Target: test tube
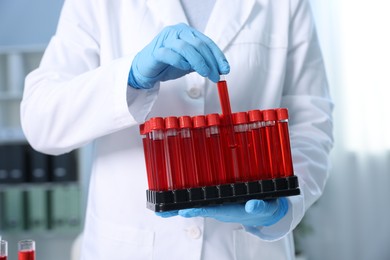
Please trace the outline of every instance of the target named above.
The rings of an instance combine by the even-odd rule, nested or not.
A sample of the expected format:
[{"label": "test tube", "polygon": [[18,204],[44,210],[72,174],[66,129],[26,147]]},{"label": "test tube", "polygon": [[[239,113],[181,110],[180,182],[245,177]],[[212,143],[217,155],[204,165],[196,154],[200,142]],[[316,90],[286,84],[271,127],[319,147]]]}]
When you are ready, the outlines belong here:
[{"label": "test tube", "polygon": [[166,118],[165,119],[165,135],[166,159],[167,167],[168,185],[169,185],[168,189],[173,190],[178,189],[182,189],[184,186],[181,163],[180,150],[180,141],[178,133],[179,124],[178,123],[178,118],[171,116]]},{"label": "test tube", "polygon": [[248,117],[246,112],[239,112],[233,114],[233,119],[235,135],[237,146],[238,163],[239,173],[236,177],[236,181],[243,182],[250,180],[251,167],[251,163],[249,159],[249,151],[250,149],[248,139]]},{"label": "test tube", "polygon": [[35,260],[35,241],[31,240],[22,240],[18,242],[18,260]]},{"label": "test tube", "polygon": [[8,245],[7,241],[3,240],[0,240],[0,260],[7,260],[8,254]]},{"label": "test tube", "polygon": [[204,115],[200,115],[192,117],[193,125],[193,142],[194,146],[197,169],[199,183],[201,186],[205,186],[209,184],[207,181],[209,179],[210,169],[209,154],[208,154],[206,138],[206,120]]},{"label": "test tube", "polygon": [[142,139],[144,154],[145,162],[147,174],[148,186],[150,190],[154,190],[156,189],[154,176],[152,170],[152,166],[150,150],[150,146],[149,131],[150,133],[149,121],[144,122],[146,123],[140,125],[140,132]]},{"label": "test tube", "polygon": [[155,179],[156,191],[164,191],[168,190],[168,185],[166,167],[165,153],[164,140],[164,119],[160,117],[154,117],[149,120],[150,124],[149,123],[150,131],[150,150],[152,166],[152,171]]},{"label": "test tube", "polygon": [[191,117],[187,116],[182,116],[178,118],[180,130],[179,134],[180,138],[180,148],[182,161],[183,179],[184,188],[188,188],[199,187],[199,182],[197,174],[197,170],[195,160],[195,154],[194,145],[192,141],[192,122]]},{"label": "test tube", "polygon": [[248,140],[250,143],[250,159],[252,163],[253,159],[255,161],[253,165],[254,167],[251,177],[251,180],[261,180],[267,178],[265,168],[265,162],[264,153],[265,149],[263,137],[261,131],[262,126],[263,128],[263,116],[261,110],[252,110],[248,112],[249,126],[249,136]]},{"label": "test tube", "polygon": [[207,124],[206,134],[207,138],[208,150],[210,153],[210,162],[211,172],[210,176],[209,183],[216,184],[226,184],[226,174],[224,158],[222,143],[220,127],[220,119],[219,114],[210,114],[206,116]]},{"label": "test tube", "polygon": [[277,118],[277,125],[279,137],[281,148],[281,159],[282,163],[280,168],[281,172],[281,175],[285,177],[292,176],[293,174],[293,167],[291,151],[289,132],[288,125],[288,110],[285,108],[280,108],[276,110]]},{"label": "test tube", "polygon": [[280,152],[280,144],[277,126],[276,125],[276,113],[274,109],[263,110],[264,128],[264,134],[265,148],[266,165],[265,163],[267,173],[269,178],[276,178],[280,176],[279,171],[279,166],[280,160],[279,156]]}]

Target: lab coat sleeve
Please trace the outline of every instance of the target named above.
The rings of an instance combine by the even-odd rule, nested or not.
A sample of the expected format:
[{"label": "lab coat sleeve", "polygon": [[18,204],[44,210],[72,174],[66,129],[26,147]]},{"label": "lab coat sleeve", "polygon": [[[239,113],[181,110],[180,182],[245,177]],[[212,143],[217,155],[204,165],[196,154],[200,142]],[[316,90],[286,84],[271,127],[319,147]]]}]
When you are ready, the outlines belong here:
[{"label": "lab coat sleeve", "polygon": [[322,194],[328,175],[330,165],[329,154],[333,145],[333,135],[332,118],[333,104],[330,97],[324,65],[308,3],[304,0],[292,1],[293,10],[291,17],[289,50],[285,83],[281,106],[289,108],[289,122],[294,171],[298,178],[301,192],[299,196],[288,197],[289,203],[289,209],[287,215],[277,223],[269,227],[254,228],[246,227],[246,230],[266,240],[277,240],[289,233],[298,225],[306,211]]},{"label": "lab coat sleeve", "polygon": [[64,3],[56,34],[51,40],[44,54],[39,68],[29,74],[26,79],[23,99],[21,105],[21,120],[23,131],[30,144],[37,150],[54,155],[68,152],[80,147],[94,139],[137,124],[143,121],[150,110],[158,91],[158,86],[149,90],[139,90],[128,88],[127,83],[128,74],[134,54],[129,54],[125,57],[119,57],[111,61],[100,55],[99,19],[94,16],[99,13],[97,1],[77,1],[69,0]]}]

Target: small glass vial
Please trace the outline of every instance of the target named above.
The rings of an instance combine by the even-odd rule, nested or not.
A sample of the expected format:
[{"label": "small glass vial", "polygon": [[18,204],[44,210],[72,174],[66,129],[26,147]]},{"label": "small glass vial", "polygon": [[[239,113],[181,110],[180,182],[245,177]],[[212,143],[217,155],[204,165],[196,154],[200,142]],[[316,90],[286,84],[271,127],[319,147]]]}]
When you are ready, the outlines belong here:
[{"label": "small glass vial", "polygon": [[222,140],[220,128],[221,124],[219,114],[210,114],[206,116],[207,124],[206,134],[207,138],[208,150],[210,154],[210,161],[211,173],[208,182],[213,185],[222,184],[226,184],[227,180],[226,172],[225,168],[224,155],[222,144]]},{"label": "small glass vial", "polygon": [[18,242],[18,260],[35,260],[35,241],[31,240],[22,240]]},{"label": "small glass vial", "polygon": [[146,123],[140,125],[140,132],[142,139],[143,146],[144,152],[145,163],[147,175],[148,184],[149,190],[155,190],[156,188],[155,180],[152,169],[151,155],[150,152],[150,141],[149,134],[150,132],[149,121],[144,122]]},{"label": "small glass vial", "polygon": [[183,178],[182,174],[183,174],[181,165],[180,146],[180,138],[178,129],[179,129],[178,119],[172,116],[165,118],[165,136],[166,156],[167,172],[169,188],[171,190],[182,189],[184,186]]},{"label": "small glass vial", "polygon": [[264,156],[264,137],[262,136],[261,129],[263,126],[263,118],[262,111],[258,110],[252,110],[248,112],[249,126],[249,132],[248,141],[250,144],[250,159],[253,164],[254,168],[251,177],[251,181],[266,179]]},{"label": "small glass vial", "polygon": [[196,161],[197,167],[198,178],[200,186],[206,186],[210,184],[207,181],[210,174],[210,166],[209,155],[207,147],[206,134],[206,120],[204,115],[201,115],[192,117],[193,125],[193,141],[195,152]]},{"label": "small glass vial", "polygon": [[281,171],[281,175],[285,177],[288,177],[293,175],[293,167],[290,141],[288,125],[288,110],[285,108],[280,108],[276,110],[277,118],[277,125],[279,137],[281,148],[281,161],[282,161],[280,169]]},{"label": "small glass vial", "polygon": [[184,188],[190,188],[199,187],[199,182],[197,174],[197,169],[195,161],[196,160],[195,155],[194,145],[192,141],[192,121],[190,116],[182,116],[178,118],[180,131],[179,133],[180,139],[180,149],[182,161],[183,179]]},{"label": "small glass vial", "polygon": [[280,144],[278,130],[276,124],[276,113],[274,109],[263,110],[264,128],[264,134],[265,146],[266,150],[265,152],[265,156],[267,160],[265,165],[267,174],[269,178],[276,178],[280,177],[280,172],[279,168],[280,160]]},{"label": "small glass vial", "polygon": [[159,191],[168,191],[168,184],[166,167],[164,137],[164,119],[160,117],[154,117],[149,120],[150,134],[149,136],[150,140],[150,152],[151,156],[152,170],[155,180],[156,190]]},{"label": "small glass vial", "polygon": [[7,241],[4,240],[0,240],[0,260],[7,260],[8,256],[8,245]]},{"label": "small glass vial", "polygon": [[236,181],[241,182],[249,181],[250,177],[251,167],[251,163],[249,159],[249,151],[250,149],[248,139],[248,117],[246,112],[239,112],[233,114],[233,118],[235,137],[237,145],[237,153],[238,157],[237,159],[239,172],[237,177],[236,175]]}]

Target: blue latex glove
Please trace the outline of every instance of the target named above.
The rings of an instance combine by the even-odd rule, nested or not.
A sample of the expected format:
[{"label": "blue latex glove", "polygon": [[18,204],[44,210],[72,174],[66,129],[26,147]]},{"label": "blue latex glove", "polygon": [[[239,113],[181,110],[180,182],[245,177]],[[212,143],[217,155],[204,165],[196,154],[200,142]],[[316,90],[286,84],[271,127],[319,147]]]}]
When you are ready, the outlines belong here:
[{"label": "blue latex glove", "polygon": [[198,208],[185,209],[181,210],[156,213],[158,216],[165,217],[170,217],[178,215],[188,218],[193,217],[210,217],[222,222],[239,223],[245,226],[250,226],[254,227],[261,226],[269,226],[274,224],[286,215],[288,208],[288,203],[286,198],[277,198],[279,199],[265,200],[250,200],[243,204],[233,204],[213,206]]},{"label": "blue latex glove", "polygon": [[129,73],[128,84],[133,87],[143,89],[151,88],[158,81],[164,81],[179,78],[191,72],[195,71],[201,75],[215,82],[219,81],[220,75],[229,73],[230,69],[229,65],[223,53],[213,41],[203,34],[185,24],[180,24],[164,28],[150,43],[135,56]]}]

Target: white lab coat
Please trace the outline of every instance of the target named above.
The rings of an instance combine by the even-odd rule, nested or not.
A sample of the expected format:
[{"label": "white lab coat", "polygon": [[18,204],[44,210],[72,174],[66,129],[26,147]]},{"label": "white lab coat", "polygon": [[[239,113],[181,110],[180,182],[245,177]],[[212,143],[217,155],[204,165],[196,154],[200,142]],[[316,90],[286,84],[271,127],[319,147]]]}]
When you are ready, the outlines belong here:
[{"label": "white lab coat", "polygon": [[231,66],[231,71],[227,78],[233,112],[280,107],[288,107],[290,114],[290,129],[295,173],[299,178],[302,194],[289,198],[289,211],[283,219],[271,227],[247,229],[238,224],[221,223],[212,219],[175,217],[164,219],[157,216],[145,207],[147,183],[141,140],[138,125],[152,116],[193,115],[221,112],[215,84],[194,73],[179,79],[162,83],[149,90],[127,89],[127,78],[132,59],[163,27],[187,21],[179,0],[109,0],[66,0],[56,35],[52,38],[39,68],[27,77],[21,109],[22,125],[28,140],[37,150],[51,154],[64,153],[91,142],[95,145],[82,253],[82,259],[112,259],[116,260],[145,259],[293,259],[294,255],[290,231],[298,224],[307,208],[321,195],[328,173],[328,154],[332,146],[332,103],[330,99],[324,67],[308,5],[305,0],[217,0],[204,33],[214,40],[224,52]]}]

